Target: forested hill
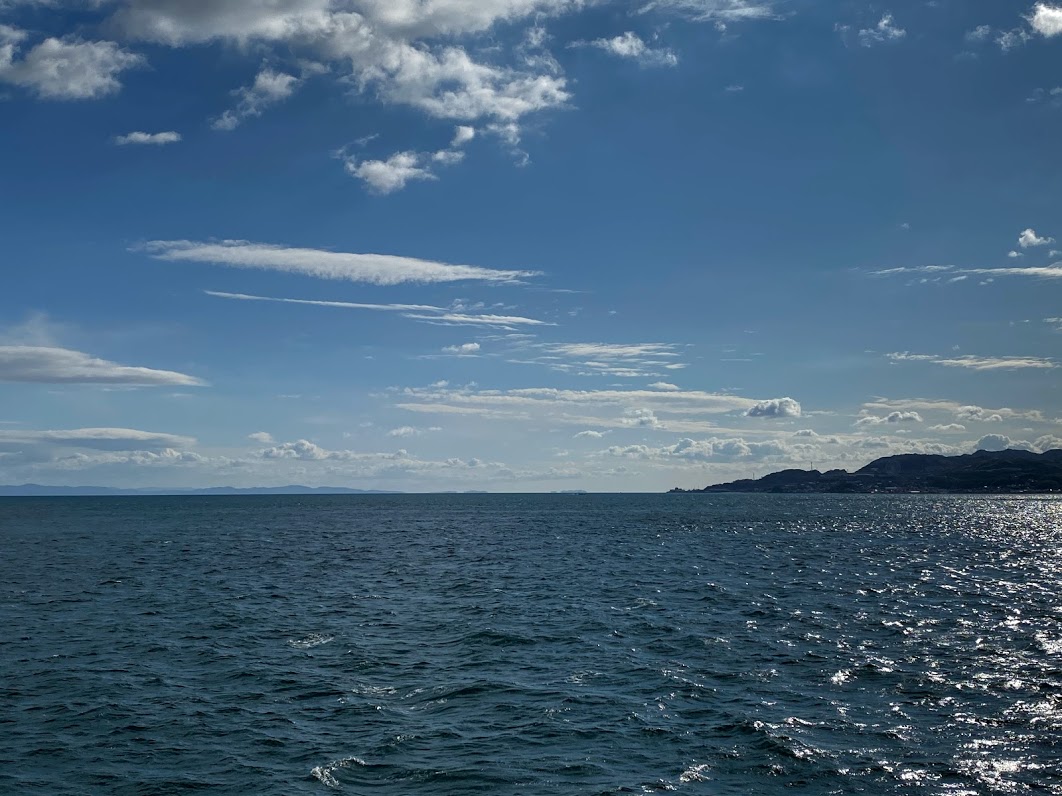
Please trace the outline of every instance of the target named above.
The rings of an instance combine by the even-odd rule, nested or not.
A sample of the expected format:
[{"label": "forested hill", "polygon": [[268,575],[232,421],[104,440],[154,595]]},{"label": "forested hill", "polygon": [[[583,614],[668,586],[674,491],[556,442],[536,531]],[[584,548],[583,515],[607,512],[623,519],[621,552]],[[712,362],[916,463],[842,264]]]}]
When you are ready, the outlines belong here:
[{"label": "forested hill", "polygon": [[791,469],[773,473],[758,479],[747,479],[691,490],[673,489],[672,492],[836,493],[919,492],[950,493],[1037,493],[1062,491],[1062,449],[1054,449],[1039,454],[1023,450],[983,451],[957,456],[906,454],[880,458],[852,473],[840,469],[827,471]]}]

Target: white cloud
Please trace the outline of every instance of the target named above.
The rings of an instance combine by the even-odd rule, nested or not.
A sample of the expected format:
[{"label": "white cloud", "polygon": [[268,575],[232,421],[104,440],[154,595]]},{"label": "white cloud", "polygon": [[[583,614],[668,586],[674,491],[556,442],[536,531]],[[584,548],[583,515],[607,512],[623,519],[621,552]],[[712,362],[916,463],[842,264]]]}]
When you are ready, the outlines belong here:
[{"label": "white cloud", "polygon": [[195,443],[195,439],[176,435],[123,428],[81,428],[65,430],[20,430],[16,431],[0,430],[0,446],[9,448],[30,445],[39,445],[66,448],[81,448],[114,451],[169,449],[187,447]]},{"label": "white cloud", "polygon": [[696,21],[737,22],[775,18],[773,3],[762,0],[652,0],[640,11],[661,10],[676,12]]},{"label": "white cloud", "polygon": [[591,342],[587,343],[524,343],[515,347],[524,355],[530,354],[529,358],[513,359],[509,361],[527,364],[539,364],[560,372],[583,376],[610,376],[622,378],[646,377],[659,374],[655,369],[677,369],[685,367],[685,363],[673,361],[679,356],[676,350],[679,346],[668,343],[650,343],[620,344]]},{"label": "white cloud", "polygon": [[928,362],[949,367],[956,367],[977,370],[1047,369],[1055,368],[1059,366],[1053,359],[1027,356],[1012,356],[990,357],[967,355],[955,357],[944,357],[935,355],[917,354],[906,352],[895,352],[885,355],[894,362],[905,361],[913,361]]},{"label": "white cloud", "polygon": [[452,140],[450,145],[452,149],[463,146],[473,140],[476,134],[475,128],[470,126],[457,126]]},{"label": "white cloud", "polygon": [[299,85],[300,79],[292,75],[275,71],[268,66],[259,71],[251,85],[240,88],[232,93],[239,99],[236,107],[225,111],[222,115],[213,121],[212,126],[215,130],[231,131],[247,118],[260,116],[266,108],[290,97]]},{"label": "white cloud", "polygon": [[1033,8],[1033,12],[1028,21],[1034,30],[1042,36],[1051,37],[1062,35],[1062,7],[1047,4],[1039,1]]},{"label": "white cloud", "polygon": [[422,429],[410,426],[401,426],[387,432],[387,436],[394,437],[405,437],[418,436],[423,433]]},{"label": "white cloud", "polygon": [[1001,31],[996,41],[1000,48],[1005,52],[1024,45],[1031,37],[1029,33],[1023,28],[1018,27],[1008,31]]},{"label": "white cloud", "polygon": [[454,326],[491,327],[501,329],[512,330],[520,326],[552,326],[556,324],[540,320],[519,316],[508,316],[492,314],[483,314],[477,315],[452,312],[446,312],[439,315],[429,315],[414,313],[406,313],[403,317],[418,320],[435,325]]},{"label": "white cloud", "polygon": [[[403,189],[411,181],[436,180],[437,176],[432,170],[432,166],[452,166],[464,160],[464,153],[461,149],[451,148],[430,152],[405,151],[396,153],[385,160],[361,159],[348,155],[343,157],[346,170],[352,176],[365,182],[374,193],[387,194]],[[458,130],[473,130],[467,127],[459,127]],[[459,133],[454,138],[455,142],[463,135]]]},{"label": "white cloud", "polygon": [[678,57],[672,50],[663,48],[652,48],[633,32],[628,31],[611,38],[601,38],[586,42],[575,42],[570,46],[587,46],[597,48],[616,56],[635,60],[646,66],[674,66],[678,64]]},{"label": "white cloud", "polygon": [[0,346],[0,382],[125,384],[139,386],[202,386],[205,382],[195,377],[177,372],[140,367],[125,366],[70,349],[46,346]]},{"label": "white cloud", "polygon": [[248,435],[248,439],[263,444],[273,444],[275,441],[271,434],[263,431],[255,432]]},{"label": "white cloud", "polygon": [[479,352],[481,347],[479,343],[475,342],[471,342],[458,345],[446,346],[441,350],[445,353],[466,356],[474,355]]},{"label": "white cloud", "polygon": [[156,133],[148,133],[139,131],[135,131],[127,134],[115,137],[114,142],[118,145],[163,145],[180,142],[183,139],[179,132],[172,131],[168,131]]},{"label": "white cloud", "polygon": [[20,44],[25,38],[24,32],[5,26],[0,26],[0,81],[24,87],[44,98],[63,100],[95,99],[115,93],[122,87],[118,77],[121,72],[145,64],[142,56],[123,49],[116,43],[108,41],[88,42],[73,38],[48,38],[34,46],[19,60],[15,60]]},{"label": "white cloud", "polygon": [[464,48],[454,43],[455,36],[483,32],[500,22],[510,22],[539,13],[560,13],[579,6],[578,0],[487,0],[473,4],[462,0],[435,0],[429,4],[410,0],[360,0],[357,12],[330,0],[249,0],[239,3],[190,3],[183,0],[131,0],[114,16],[113,23],[129,35],[175,47],[226,39],[245,46],[255,41],[313,53],[315,58],[343,66],[347,82],[387,103],[410,105],[434,117],[467,120],[486,117],[516,122],[526,114],[564,104],[569,99],[563,76],[474,60]]},{"label": "white cloud", "polygon": [[800,417],[802,413],[801,405],[795,400],[789,397],[783,397],[758,402],[748,408],[744,414],[748,417],[782,418],[795,417]]},{"label": "white cloud", "polygon": [[912,423],[919,423],[923,422],[923,418],[915,411],[894,411],[884,416],[864,415],[856,420],[855,425],[876,425],[887,424]]},{"label": "white cloud", "polygon": [[[519,316],[505,316],[494,314],[471,314],[454,312],[452,307],[442,307],[431,305],[403,304],[381,304],[271,297],[204,290],[205,295],[233,300],[269,302],[344,309],[401,312],[403,317],[434,325],[483,327],[511,330],[520,326],[554,325],[541,320]],[[463,306],[455,302],[455,306]]]},{"label": "white cloud", "polygon": [[605,436],[604,432],[593,430],[584,430],[573,435],[573,438],[580,438],[599,439]]},{"label": "white cloud", "polygon": [[172,262],[202,262],[236,268],[262,269],[305,275],[323,279],[343,280],[380,285],[393,285],[407,282],[430,283],[472,280],[495,282],[511,282],[539,274],[534,271],[496,270],[466,265],[457,265],[393,255],[349,253],[263,244],[237,240],[214,242],[174,241],[150,241],[141,247],[153,257]]},{"label": "white cloud", "polygon": [[992,422],[998,422],[1004,418],[1029,420],[1042,423],[1044,419],[1040,410],[1016,410],[1006,407],[992,409],[945,399],[893,399],[881,398],[863,405],[865,409],[872,411],[897,411],[943,412],[952,414],[959,420],[974,420]]},{"label": "white cloud", "polygon": [[679,391],[681,388],[674,384],[662,381],[658,381],[648,385],[650,388],[665,391]]},{"label": "white cloud", "polygon": [[966,428],[964,425],[956,423],[951,423],[947,424],[940,424],[929,426],[926,430],[942,433],[954,433],[965,432]]},{"label": "white cloud", "polygon": [[394,153],[387,160],[361,160],[351,157],[345,158],[345,167],[350,175],[365,182],[373,191],[382,194],[390,193],[403,189],[411,181],[438,179],[425,164],[426,154],[410,151]]},{"label": "white cloud", "polygon": [[644,408],[631,408],[626,411],[626,415],[620,422],[624,425],[636,427],[658,428],[662,425],[652,409]]},{"label": "white cloud", "polygon": [[1010,250],[1007,255],[1008,257],[1013,259],[1018,258],[1024,256],[1023,254],[1018,252],[1014,250]]},{"label": "white cloud", "polygon": [[978,43],[986,41],[991,36],[992,30],[991,26],[987,25],[981,25],[965,33],[965,41],[972,43]]},{"label": "white cloud", "polygon": [[447,308],[430,305],[406,304],[380,304],[337,301],[300,299],[276,297],[267,297],[248,294],[237,294],[218,291],[204,290],[204,294],[216,297],[233,300],[283,303],[349,309],[359,309],[377,311],[410,312],[436,312],[443,313],[447,312]]},{"label": "white cloud", "polygon": [[783,442],[774,440],[763,442],[748,441],[743,438],[726,438],[712,437],[707,439],[697,440],[685,438],[672,445],[653,447],[645,445],[611,446],[604,453],[609,456],[664,461],[671,459],[695,461],[711,461],[758,460],[792,455],[795,451]]},{"label": "white cloud", "polygon": [[1010,449],[1032,450],[1032,446],[1029,442],[1018,440],[1012,440],[1007,436],[999,434],[989,434],[981,437],[974,445],[974,450],[998,451]]},{"label": "white cloud", "polygon": [[[1020,276],[1045,279],[1053,279],[1062,278],[1062,263],[1048,266],[1044,266],[981,268],[957,268],[951,265],[943,266],[923,266],[891,268],[869,272],[871,276],[885,277],[909,273],[918,273],[933,274],[941,271],[941,276],[949,276],[953,274],[980,275],[990,277],[985,281],[991,283],[996,277],[1009,276]],[[1010,251],[1007,256],[1014,259],[1024,256],[1016,251]],[[920,284],[927,283],[926,278],[916,282]],[[931,281],[940,282],[940,278],[936,278]],[[954,282],[959,280],[952,278],[948,282]]]},{"label": "white cloud", "polygon": [[1042,246],[1054,242],[1054,237],[1039,237],[1032,228],[1027,228],[1019,234],[1018,243],[1021,248],[1025,248]]},{"label": "white cloud", "polygon": [[861,44],[866,47],[871,47],[877,44],[903,39],[907,32],[902,28],[897,27],[894,23],[894,19],[891,13],[885,13],[874,28],[862,29],[857,33]]}]

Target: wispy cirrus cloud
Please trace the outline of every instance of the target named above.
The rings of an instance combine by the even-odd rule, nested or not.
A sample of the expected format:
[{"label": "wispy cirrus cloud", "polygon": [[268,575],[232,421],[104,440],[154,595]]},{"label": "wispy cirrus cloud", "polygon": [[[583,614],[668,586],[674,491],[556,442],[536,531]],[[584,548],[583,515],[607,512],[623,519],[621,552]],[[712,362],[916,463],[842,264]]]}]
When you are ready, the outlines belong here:
[{"label": "wispy cirrus cloud", "polygon": [[652,47],[631,30],[618,35],[610,38],[601,38],[587,41],[583,40],[572,42],[568,47],[588,47],[598,49],[618,57],[635,61],[644,66],[677,66],[679,58],[671,49]]},{"label": "wispy cirrus cloud", "polygon": [[732,22],[771,19],[776,17],[774,3],[763,0],[652,0],[640,9],[642,13],[653,10],[668,11],[676,13],[695,21],[711,21]]},{"label": "wispy cirrus cloud", "polygon": [[394,285],[404,283],[433,283],[463,281],[479,281],[509,283],[540,275],[539,271],[521,270],[499,270],[468,265],[454,264],[393,255],[352,253],[257,243],[241,240],[226,240],[214,242],[199,242],[184,240],[148,241],[137,248],[158,259],[173,262],[196,262],[235,268],[266,270],[309,276],[321,279],[342,280],[379,285]]},{"label": "wispy cirrus cloud", "polygon": [[1038,369],[1052,369],[1058,367],[1058,362],[1049,358],[1025,356],[1007,356],[991,357],[968,355],[949,357],[925,354],[916,354],[908,352],[894,352],[886,355],[888,359],[894,362],[925,362],[950,367],[963,368],[982,371],[995,370]]},{"label": "wispy cirrus cloud", "polygon": [[326,300],[315,300],[280,297],[269,297],[250,294],[235,293],[207,290],[203,290],[204,294],[215,297],[233,300],[259,302],[268,302],[347,309],[401,312],[447,312],[447,308],[430,305],[392,303],[388,304],[366,303]]},{"label": "wispy cirrus cloud", "polygon": [[195,439],[177,435],[124,428],[81,428],[57,430],[0,430],[0,447],[10,447],[30,445],[44,445],[58,447],[103,450],[153,450],[188,447],[195,443]]},{"label": "wispy cirrus cloud", "polygon": [[906,36],[906,30],[896,25],[892,13],[885,13],[874,27],[859,30],[858,37],[862,46],[869,47],[879,44],[898,41]]},{"label": "wispy cirrus cloud", "polygon": [[344,309],[392,312],[399,312],[405,318],[436,325],[481,327],[512,330],[520,326],[549,326],[555,324],[537,319],[520,316],[485,313],[478,314],[462,311],[466,306],[459,301],[449,307],[397,303],[385,304],[259,296],[250,294],[205,290],[206,295],[230,300],[278,303]]},{"label": "wispy cirrus cloud", "polygon": [[44,383],[59,384],[115,384],[135,386],[202,386],[206,383],[194,376],[172,371],[122,365],[78,351],[54,346],[5,345],[0,347],[0,382]]},{"label": "wispy cirrus cloud", "polygon": [[544,343],[521,341],[513,346],[514,355],[510,361],[515,363],[543,365],[555,371],[584,376],[612,376],[622,378],[632,378],[659,375],[660,370],[677,370],[685,368],[686,364],[680,361],[679,345],[668,343],[610,343],[592,342]]},{"label": "wispy cirrus cloud", "polygon": [[[1020,266],[985,268],[962,268],[952,265],[904,266],[870,271],[868,275],[878,277],[887,277],[908,274],[920,274],[924,276],[949,277],[946,281],[953,282],[962,281],[954,277],[973,275],[985,276],[990,278],[1012,276],[1046,279],[1062,278],[1062,263],[1044,266]],[[1016,257],[1021,255],[1014,251]]]},{"label": "wispy cirrus cloud", "polygon": [[234,130],[247,118],[260,116],[266,108],[279,103],[291,96],[299,86],[301,79],[293,75],[276,71],[269,67],[265,67],[258,72],[254,80],[249,86],[242,87],[232,92],[238,99],[236,106],[227,110],[214,120],[211,125],[215,130],[228,131]]}]

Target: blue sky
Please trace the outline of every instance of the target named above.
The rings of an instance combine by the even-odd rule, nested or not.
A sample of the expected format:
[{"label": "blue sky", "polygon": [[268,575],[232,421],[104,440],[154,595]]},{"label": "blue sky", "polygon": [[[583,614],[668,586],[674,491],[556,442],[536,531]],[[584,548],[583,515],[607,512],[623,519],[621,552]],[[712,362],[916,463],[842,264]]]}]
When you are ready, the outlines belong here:
[{"label": "blue sky", "polygon": [[309,484],[409,490],[649,490],[696,486],[793,466],[850,469],[890,453],[1061,447],[1062,189],[1056,168],[1062,131],[1062,8],[1043,3],[684,0],[627,3],[598,0],[0,0],[0,184],[4,275],[0,299],[0,483],[178,486]]}]

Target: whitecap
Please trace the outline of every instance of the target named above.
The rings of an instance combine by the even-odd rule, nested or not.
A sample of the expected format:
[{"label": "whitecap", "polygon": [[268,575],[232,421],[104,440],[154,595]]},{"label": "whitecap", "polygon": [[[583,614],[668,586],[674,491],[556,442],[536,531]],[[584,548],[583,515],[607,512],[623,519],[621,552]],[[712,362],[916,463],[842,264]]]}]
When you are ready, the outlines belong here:
[{"label": "whitecap", "polygon": [[349,767],[354,764],[362,766],[367,765],[365,761],[356,757],[352,756],[333,761],[323,766],[318,766],[313,768],[310,773],[325,785],[332,788],[339,788],[339,782],[333,773],[338,770]]},{"label": "whitecap", "polygon": [[289,646],[299,649],[306,649],[329,643],[334,640],[334,636],[327,636],[317,633],[313,633],[301,639],[289,639],[287,642]]},{"label": "whitecap", "polygon": [[848,681],[852,676],[852,672],[846,669],[842,669],[830,677],[830,682],[836,685],[840,685]]},{"label": "whitecap", "polygon": [[711,778],[707,775],[711,768],[709,764],[694,764],[681,773],[679,778],[680,782],[684,783],[695,782],[702,782],[707,781]]}]

